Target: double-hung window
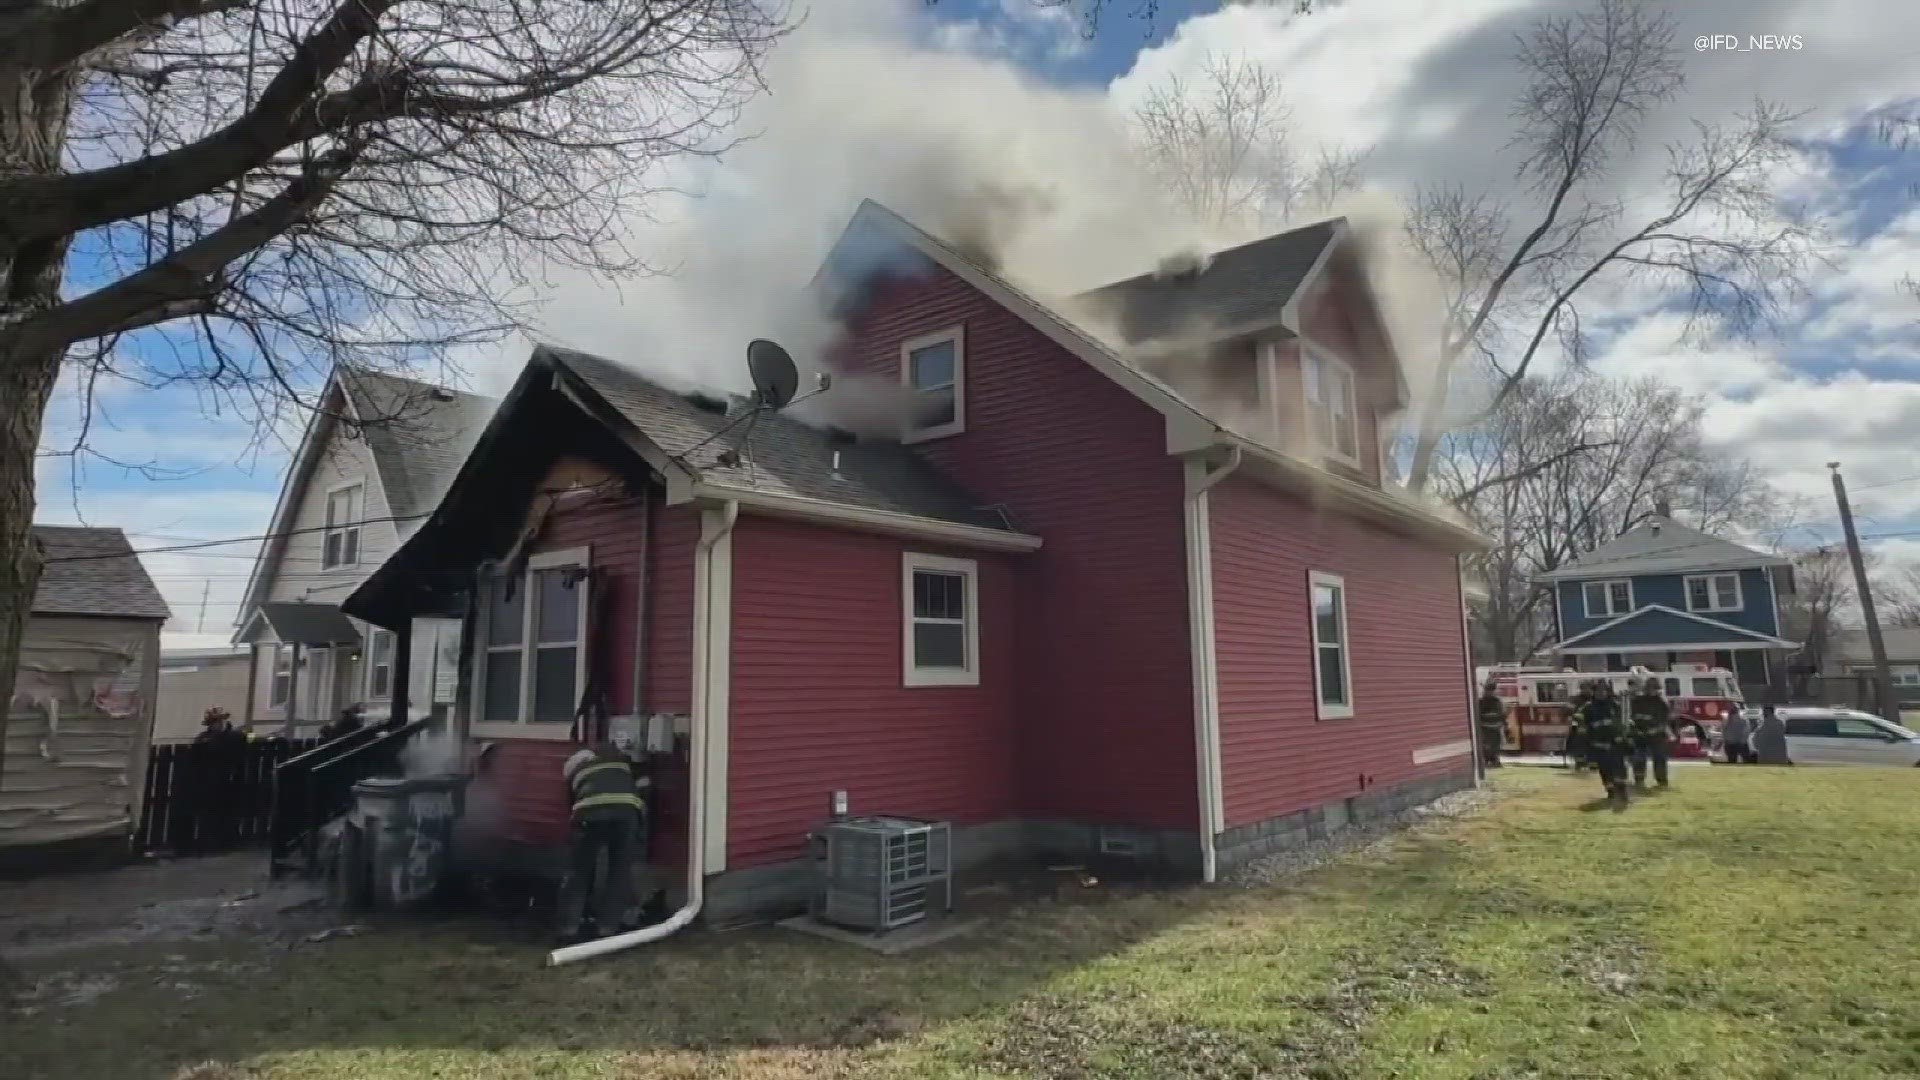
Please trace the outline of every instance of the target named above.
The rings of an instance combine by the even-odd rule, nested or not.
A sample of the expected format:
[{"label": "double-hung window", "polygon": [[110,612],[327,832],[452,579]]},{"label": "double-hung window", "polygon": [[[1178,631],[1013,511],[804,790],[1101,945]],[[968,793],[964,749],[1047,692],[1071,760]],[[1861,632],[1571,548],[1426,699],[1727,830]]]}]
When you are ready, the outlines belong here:
[{"label": "double-hung window", "polygon": [[364,506],[364,484],[354,483],[333,490],[327,495],[325,525],[321,566],[323,570],[353,566],[358,563]]},{"label": "double-hung window", "polygon": [[979,655],[978,569],[975,561],[909,553],[904,556],[903,594],[904,682],[907,686],[973,686],[980,682]]},{"label": "double-hung window", "polygon": [[282,644],[274,647],[274,662],[270,690],[269,704],[273,707],[279,707],[287,704],[292,690],[293,678],[294,646]]},{"label": "double-hung window", "polygon": [[585,679],[589,603],[588,549],[582,548],[531,556],[524,572],[510,579],[494,578],[486,585],[479,638],[476,721],[485,724],[560,724],[572,721]]},{"label": "double-hung window", "polygon": [[1335,719],[1351,717],[1353,713],[1348,627],[1343,577],[1311,571],[1308,582],[1311,607],[1311,628],[1316,709],[1319,719]]},{"label": "double-hung window", "polygon": [[391,630],[375,629],[370,636],[368,653],[369,657],[368,698],[380,700],[390,699],[391,695],[396,636]]},{"label": "double-hung window", "polygon": [[1306,347],[1300,352],[1309,426],[1317,446],[1327,455],[1357,468],[1359,464],[1356,379],[1353,370],[1347,363],[1317,348]]},{"label": "double-hung window", "polygon": [[903,436],[906,441],[915,442],[958,433],[964,430],[964,401],[965,345],[963,328],[955,328],[907,340],[901,344],[901,372],[908,399],[908,415]]},{"label": "double-hung window", "polygon": [[1586,617],[1591,618],[1623,616],[1633,610],[1633,594],[1631,580],[1590,581],[1583,584],[1583,597]]},{"label": "double-hung window", "polygon": [[1738,611],[1744,607],[1739,573],[1735,572],[1687,576],[1684,580],[1687,608],[1691,612],[1713,612]]}]

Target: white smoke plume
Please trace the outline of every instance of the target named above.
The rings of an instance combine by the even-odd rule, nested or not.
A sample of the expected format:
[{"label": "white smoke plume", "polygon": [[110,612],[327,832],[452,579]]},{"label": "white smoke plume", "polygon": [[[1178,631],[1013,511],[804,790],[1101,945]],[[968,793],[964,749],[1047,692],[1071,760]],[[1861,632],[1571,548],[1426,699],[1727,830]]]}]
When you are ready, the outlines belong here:
[{"label": "white smoke plume", "polygon": [[[837,329],[809,300],[805,287],[863,198],[872,198],[1043,295],[1066,294],[1152,269],[1162,257],[1235,239],[1209,236],[1163,199],[1136,163],[1123,118],[1100,89],[1061,89],[1036,82],[1005,61],[940,50],[923,7],[884,0],[834,0],[812,7],[800,28],[777,47],[766,71],[767,91],[748,108],[737,131],[747,139],[719,160],[697,162],[677,181],[696,193],[657,203],[655,218],[631,226],[632,250],[669,273],[611,288],[572,274],[553,278],[538,338],[608,356],[669,385],[745,391],[745,344],[753,337],[770,337],[788,348],[805,372],[816,370]],[[893,408],[885,388],[844,385],[829,394],[852,427]],[[528,342],[504,344],[484,389],[499,391],[520,367]]]}]

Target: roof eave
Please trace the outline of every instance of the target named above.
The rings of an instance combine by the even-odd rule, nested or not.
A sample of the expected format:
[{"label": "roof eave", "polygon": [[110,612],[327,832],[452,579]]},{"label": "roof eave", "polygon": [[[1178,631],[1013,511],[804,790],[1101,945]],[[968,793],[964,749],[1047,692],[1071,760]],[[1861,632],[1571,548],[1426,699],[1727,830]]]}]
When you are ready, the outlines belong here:
[{"label": "roof eave", "polygon": [[1635,569],[1630,566],[1611,566],[1603,565],[1591,567],[1572,565],[1533,575],[1530,580],[1537,582],[1555,582],[1575,580],[1648,576],[1687,575],[1749,569],[1765,569],[1792,566],[1791,560],[1775,557],[1761,556],[1754,559],[1720,561],[1667,569]]},{"label": "roof eave", "polygon": [[693,499],[739,503],[743,508],[766,515],[904,537],[939,541],[972,549],[1010,553],[1025,553],[1039,550],[1043,542],[1039,536],[1008,530],[994,529],[926,517],[728,485],[702,482],[693,486]]},{"label": "roof eave", "polygon": [[1341,509],[1377,523],[1409,529],[1426,538],[1438,541],[1454,553],[1470,553],[1491,549],[1492,541],[1486,536],[1376,488],[1350,480],[1243,436],[1224,432],[1219,444],[1240,449],[1246,456],[1266,466],[1285,489],[1310,497],[1326,498]]}]

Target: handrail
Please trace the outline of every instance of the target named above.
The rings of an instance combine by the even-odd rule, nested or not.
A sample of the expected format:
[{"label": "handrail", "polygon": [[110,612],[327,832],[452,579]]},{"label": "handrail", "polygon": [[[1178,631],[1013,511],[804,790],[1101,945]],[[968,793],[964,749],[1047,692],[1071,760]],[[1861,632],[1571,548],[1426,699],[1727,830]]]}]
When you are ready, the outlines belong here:
[{"label": "handrail", "polygon": [[319,829],[351,806],[353,786],[363,779],[385,772],[401,773],[399,754],[409,739],[432,723],[428,717],[397,726],[383,725],[349,733],[280,764],[275,771],[270,833],[270,871],[275,874],[286,868],[283,859],[303,852],[310,864],[316,855]]}]

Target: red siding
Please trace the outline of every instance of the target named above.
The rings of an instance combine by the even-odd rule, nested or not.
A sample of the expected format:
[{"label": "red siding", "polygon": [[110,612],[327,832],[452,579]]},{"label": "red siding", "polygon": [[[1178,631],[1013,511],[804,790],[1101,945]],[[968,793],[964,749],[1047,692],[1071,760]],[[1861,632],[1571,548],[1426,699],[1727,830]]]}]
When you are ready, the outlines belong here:
[{"label": "red siding", "polygon": [[[634,670],[641,570],[648,549],[641,505],[626,497],[581,495],[557,504],[533,550],[537,553],[587,546],[597,581],[605,582],[605,616],[594,620],[608,629],[605,638],[593,640],[594,661],[604,666],[611,712],[616,715],[634,711]],[[640,707],[647,712],[687,712],[691,677],[692,551],[698,528],[696,513],[684,507],[661,511],[656,502],[652,531],[657,545],[649,568],[649,664]],[[504,740],[498,742],[475,794],[487,808],[492,827],[506,837],[531,844],[556,845],[565,841],[569,810],[559,768],[572,746],[564,740]],[[684,761],[657,762],[656,776],[662,792],[655,861],[672,866],[683,858],[685,849]],[[572,475],[583,471],[580,462],[567,462],[556,468]]]},{"label": "red siding", "polygon": [[[1231,476],[1209,493],[1225,825],[1243,825],[1409,780],[1460,769],[1470,760],[1462,756],[1416,766],[1413,751],[1468,738],[1461,594],[1454,556],[1427,544],[1311,507],[1304,501]],[[1354,717],[1320,721],[1315,713],[1307,578],[1311,570],[1345,578]]]},{"label": "red siding", "polygon": [[1166,454],[1163,418],[1117,385],[957,278],[940,271],[877,289],[851,332],[845,363],[898,381],[901,341],[964,323],[965,432],[917,447],[982,501],[1007,506],[1019,528],[1044,537],[1044,549],[1019,561],[1015,589],[1022,644],[1018,662],[1021,802],[1028,815],[1190,829],[1197,817],[1180,465]]},{"label": "red siding", "polygon": [[[931,548],[908,541],[743,516],[733,534],[728,867],[734,869],[801,856],[805,832],[823,820],[831,791],[846,790],[855,813],[894,813],[972,823],[1008,818],[1015,811],[1013,577],[993,556]],[[905,551],[975,558],[979,565],[981,680],[978,687],[909,687],[903,685],[903,555]]]}]

